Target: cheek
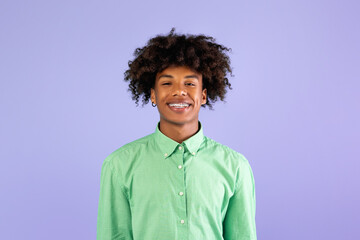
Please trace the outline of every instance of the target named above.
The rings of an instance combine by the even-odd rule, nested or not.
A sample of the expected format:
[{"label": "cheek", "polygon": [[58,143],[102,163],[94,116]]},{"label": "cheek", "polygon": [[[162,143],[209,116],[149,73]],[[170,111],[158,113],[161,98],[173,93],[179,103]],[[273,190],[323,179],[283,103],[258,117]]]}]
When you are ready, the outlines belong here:
[{"label": "cheek", "polygon": [[196,94],[196,98],[194,99],[197,103],[201,104],[203,96],[202,93],[202,91],[198,91]]},{"label": "cheek", "polygon": [[158,100],[160,101],[164,101],[165,103],[166,96],[165,98],[166,94],[163,93],[165,92],[158,92],[157,97]]}]

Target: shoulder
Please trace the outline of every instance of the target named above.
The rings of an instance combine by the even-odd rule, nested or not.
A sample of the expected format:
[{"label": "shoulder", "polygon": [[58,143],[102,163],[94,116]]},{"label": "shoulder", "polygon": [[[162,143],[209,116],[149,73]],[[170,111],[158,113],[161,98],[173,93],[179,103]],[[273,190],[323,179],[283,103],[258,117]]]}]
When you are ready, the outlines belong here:
[{"label": "shoulder", "polygon": [[211,152],[212,156],[217,156],[216,161],[220,161],[228,167],[229,171],[233,173],[234,180],[236,183],[235,185],[240,183],[242,179],[251,179],[246,181],[249,183],[254,182],[252,170],[251,166],[247,158],[241,153],[237,151],[210,138],[206,137],[207,151]]},{"label": "shoulder", "polygon": [[220,143],[206,136],[205,137],[205,147],[207,151],[212,152],[217,155],[222,155],[227,161],[231,161],[233,164],[238,165],[245,165],[249,164],[249,163],[246,157],[241,153],[231,148],[230,147]]},{"label": "shoulder", "polygon": [[147,147],[152,138],[154,133],[152,133],[128,143],[118,148],[112,152],[105,158],[104,163],[104,164],[108,164],[110,165],[117,170],[119,170],[120,166],[123,168],[132,164],[132,160],[136,157],[136,154],[140,152]]}]

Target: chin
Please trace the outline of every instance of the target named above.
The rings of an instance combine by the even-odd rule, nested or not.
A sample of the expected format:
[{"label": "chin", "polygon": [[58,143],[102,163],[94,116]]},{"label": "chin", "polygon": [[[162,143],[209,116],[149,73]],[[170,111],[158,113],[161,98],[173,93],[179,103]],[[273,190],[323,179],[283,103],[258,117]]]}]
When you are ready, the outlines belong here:
[{"label": "chin", "polygon": [[180,125],[188,124],[192,122],[193,120],[188,118],[174,117],[170,118],[162,118],[162,120],[167,122],[171,124]]}]

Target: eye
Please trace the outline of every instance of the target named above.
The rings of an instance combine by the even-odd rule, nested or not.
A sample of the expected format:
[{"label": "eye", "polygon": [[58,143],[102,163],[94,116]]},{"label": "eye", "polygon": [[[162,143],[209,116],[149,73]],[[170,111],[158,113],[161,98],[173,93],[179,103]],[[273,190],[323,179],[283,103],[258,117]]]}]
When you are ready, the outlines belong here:
[{"label": "eye", "polygon": [[170,85],[170,83],[166,82],[168,83],[164,83],[161,85]]},{"label": "eye", "polygon": [[191,83],[186,83],[186,84],[191,86],[195,86],[195,84]]}]

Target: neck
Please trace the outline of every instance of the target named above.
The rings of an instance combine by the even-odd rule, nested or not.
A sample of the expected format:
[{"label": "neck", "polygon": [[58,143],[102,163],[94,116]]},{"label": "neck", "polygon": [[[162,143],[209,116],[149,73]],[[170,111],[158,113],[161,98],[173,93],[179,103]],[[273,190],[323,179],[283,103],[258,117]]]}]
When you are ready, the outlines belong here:
[{"label": "neck", "polygon": [[160,120],[160,131],[165,135],[175,141],[179,143],[181,143],[187,139],[194,135],[198,132],[199,128],[198,120],[185,124],[176,124],[165,121],[161,119]]}]

